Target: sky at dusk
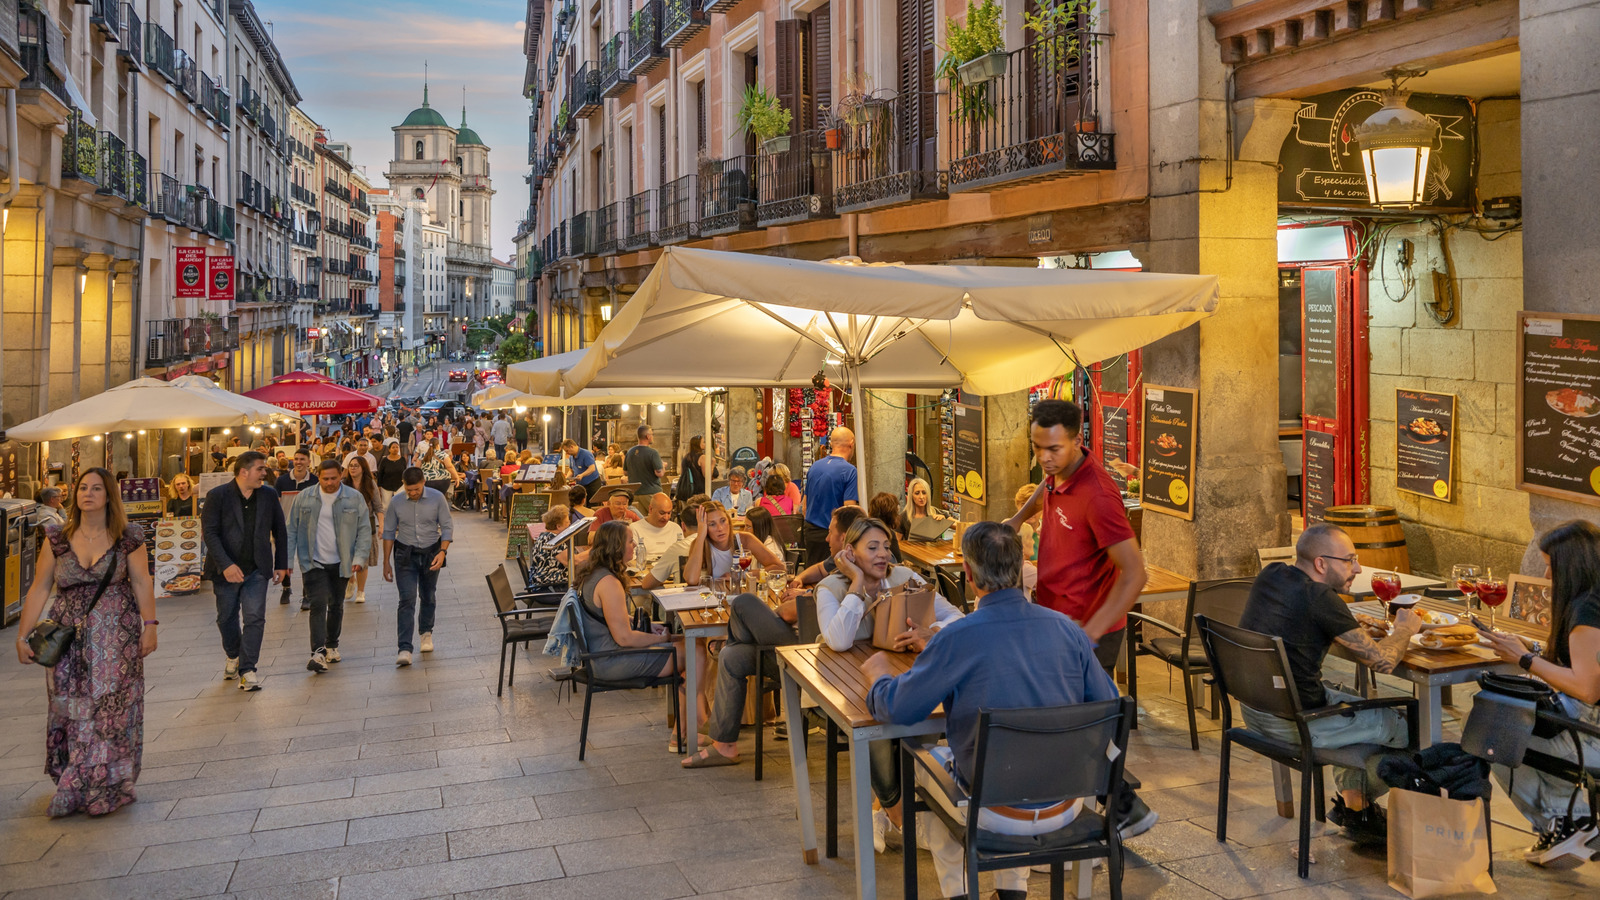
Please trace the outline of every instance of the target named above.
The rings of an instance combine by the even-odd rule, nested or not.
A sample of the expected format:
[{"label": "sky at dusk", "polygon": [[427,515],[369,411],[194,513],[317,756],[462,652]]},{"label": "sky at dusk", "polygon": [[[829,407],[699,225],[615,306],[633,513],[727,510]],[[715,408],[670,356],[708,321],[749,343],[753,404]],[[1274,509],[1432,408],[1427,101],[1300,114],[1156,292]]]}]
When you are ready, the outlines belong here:
[{"label": "sky at dusk", "polygon": [[501,260],[513,260],[513,233],[527,206],[526,166],[528,102],[520,95],[525,62],[522,52],[525,0],[477,0],[426,4],[401,0],[359,4],[345,0],[255,0],[257,14],[266,22],[302,96],[301,108],[327,130],[331,140],[349,142],[373,186],[387,186],[383,175],[393,154],[393,127],[421,102],[424,60],[428,65],[431,103],[453,127],[461,123],[462,87],[466,87],[467,122],[490,148],[490,164],[495,194],[492,201],[492,253]]}]

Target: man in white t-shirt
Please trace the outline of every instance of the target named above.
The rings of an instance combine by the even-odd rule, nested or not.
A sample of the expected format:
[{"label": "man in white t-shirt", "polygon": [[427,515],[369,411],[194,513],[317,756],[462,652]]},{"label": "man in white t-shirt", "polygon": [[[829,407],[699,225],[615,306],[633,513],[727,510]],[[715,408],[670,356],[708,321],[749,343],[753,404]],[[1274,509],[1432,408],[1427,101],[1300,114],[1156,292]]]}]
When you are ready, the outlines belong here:
[{"label": "man in white t-shirt", "polygon": [[642,570],[649,569],[666,553],[667,549],[684,537],[682,528],[670,519],[674,507],[668,495],[664,492],[654,495],[646,517],[629,525],[637,545],[636,557]]}]

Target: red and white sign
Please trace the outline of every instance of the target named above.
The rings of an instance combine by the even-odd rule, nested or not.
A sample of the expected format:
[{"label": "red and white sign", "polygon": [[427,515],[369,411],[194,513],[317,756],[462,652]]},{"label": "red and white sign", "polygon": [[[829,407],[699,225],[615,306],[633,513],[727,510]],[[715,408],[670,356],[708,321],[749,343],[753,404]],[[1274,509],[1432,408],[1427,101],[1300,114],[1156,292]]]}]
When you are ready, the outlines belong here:
[{"label": "red and white sign", "polygon": [[317,340],[322,338],[324,329],[315,326],[307,327],[307,340]]},{"label": "red and white sign", "polygon": [[174,249],[175,261],[175,277],[176,287],[175,296],[179,298],[205,298],[207,294],[206,272],[207,264],[205,248],[191,247],[178,247]]},{"label": "red and white sign", "polygon": [[207,258],[209,295],[210,300],[230,301],[234,299],[234,256],[211,256]]}]

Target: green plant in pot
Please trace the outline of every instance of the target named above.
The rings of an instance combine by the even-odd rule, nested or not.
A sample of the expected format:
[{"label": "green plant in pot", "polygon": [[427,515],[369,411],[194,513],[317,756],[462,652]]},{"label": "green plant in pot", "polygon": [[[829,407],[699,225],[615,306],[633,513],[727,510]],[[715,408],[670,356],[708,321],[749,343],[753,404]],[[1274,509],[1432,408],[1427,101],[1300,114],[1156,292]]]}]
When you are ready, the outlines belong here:
[{"label": "green plant in pot", "polygon": [[754,134],[764,150],[769,153],[785,152],[790,148],[788,135],[792,119],[792,113],[783,107],[775,95],[759,85],[748,85],[745,90],[741,107],[737,115],[737,125],[741,130],[747,129]]},{"label": "green plant in pot", "polygon": [[564,100],[557,114],[556,125],[557,131],[564,131],[570,117],[569,106]]},{"label": "green plant in pot", "polygon": [[965,87],[975,87],[1004,74],[1007,68],[1008,56],[1005,50],[1001,22],[1002,11],[997,0],[985,0],[981,5],[968,0],[965,24],[959,23],[952,17],[946,19],[947,53],[938,66],[943,70],[952,70]]}]

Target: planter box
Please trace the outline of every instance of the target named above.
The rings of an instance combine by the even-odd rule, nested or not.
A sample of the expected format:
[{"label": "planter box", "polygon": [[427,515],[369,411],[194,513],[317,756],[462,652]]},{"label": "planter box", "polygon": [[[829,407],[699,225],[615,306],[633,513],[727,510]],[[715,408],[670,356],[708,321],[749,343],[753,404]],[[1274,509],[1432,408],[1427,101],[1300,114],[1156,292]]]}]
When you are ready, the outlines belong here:
[{"label": "planter box", "polygon": [[790,148],[791,137],[787,135],[777,137],[766,140],[762,144],[762,149],[769,154],[774,154],[787,152]]},{"label": "planter box", "polygon": [[967,86],[977,85],[1005,74],[1010,55],[1003,49],[998,49],[958,66],[958,74],[963,84]]}]

